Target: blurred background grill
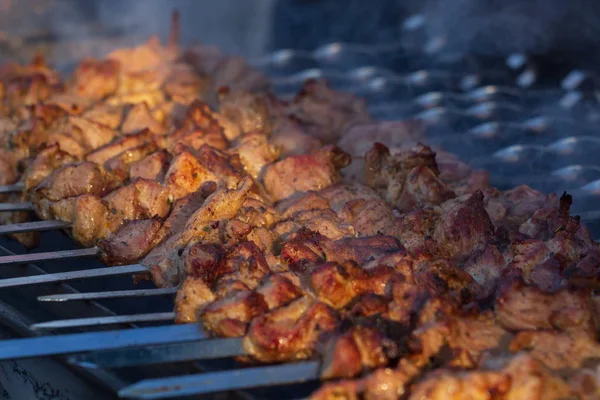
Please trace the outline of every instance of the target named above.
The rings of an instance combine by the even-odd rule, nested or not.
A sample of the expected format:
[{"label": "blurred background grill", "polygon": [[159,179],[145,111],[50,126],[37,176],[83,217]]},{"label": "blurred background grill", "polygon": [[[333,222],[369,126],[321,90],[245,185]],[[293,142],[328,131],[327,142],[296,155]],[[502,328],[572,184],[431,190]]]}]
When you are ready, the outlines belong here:
[{"label": "blurred background grill", "polygon": [[[26,62],[38,51],[67,72],[77,60],[87,56],[101,57],[113,48],[138,44],[154,33],[166,38],[170,11],[175,7],[181,10],[182,39],[185,45],[200,41],[249,58],[254,65],[270,76],[277,94],[286,97],[296,92],[306,78],[325,77],[334,88],[349,91],[366,98],[373,116],[383,120],[417,118],[427,126],[427,142],[454,153],[476,167],[490,171],[492,184],[503,190],[522,183],[547,192],[568,191],[574,195],[573,211],[580,214],[597,239],[600,235],[600,136],[597,129],[600,113],[596,57],[600,48],[594,41],[598,6],[585,0],[571,1],[569,6],[536,1],[478,2],[465,0],[418,2],[341,0],[271,0],[169,1],[1,0],[0,5],[0,60]],[[128,276],[88,280],[67,285],[47,285],[0,290],[0,338],[37,334],[28,328],[32,323],[59,319],[172,311],[170,296],[106,300],[99,302],[39,303],[36,298],[43,294],[153,287],[148,283],[133,284]],[[116,373],[76,370],[51,360],[6,362],[0,364],[0,396],[6,399],[105,399],[125,383],[145,377],[173,374],[170,366]],[[1,267],[1,278],[102,267],[96,260],[44,262],[39,271],[33,266]],[[71,241],[57,232],[45,232],[36,252],[75,248]],[[283,392],[271,391],[251,392],[253,397],[292,398],[303,392],[289,389]],[[1,239],[3,254],[26,252],[18,244]],[[203,368],[224,369],[232,363],[203,364]]]}]

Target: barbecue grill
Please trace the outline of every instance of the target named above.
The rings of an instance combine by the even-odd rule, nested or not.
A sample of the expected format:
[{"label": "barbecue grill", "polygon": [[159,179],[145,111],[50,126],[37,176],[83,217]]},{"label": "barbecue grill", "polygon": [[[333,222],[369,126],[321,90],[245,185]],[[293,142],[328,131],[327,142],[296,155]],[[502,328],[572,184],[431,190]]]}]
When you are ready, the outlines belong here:
[{"label": "barbecue grill", "polygon": [[[244,354],[239,339],[211,339],[196,325],[172,325],[174,289],[157,289],[143,279],[134,285],[130,276],[147,271],[142,265],[106,268],[95,259],[98,249],[79,249],[57,230],[68,225],[55,220],[0,226],[0,234],[42,230],[41,245],[30,254],[14,242],[2,239],[0,263],[0,321],[12,339],[0,341],[0,361],[44,357],[44,364],[37,365],[23,361],[4,362],[1,366],[22,377],[39,399],[109,398],[117,395],[129,398],[167,398],[235,391],[233,396],[248,398],[302,398],[318,385],[319,361],[310,361],[275,366],[241,367],[233,362],[231,357]],[[280,50],[251,61],[270,76],[277,95],[285,97],[298,90],[307,78],[326,78],[334,88],[352,92],[367,99],[372,115],[380,119],[416,118],[427,127],[427,142],[454,153],[475,167],[490,170],[493,185],[503,189],[524,183],[542,191],[571,192],[576,200],[573,211],[600,237],[600,165],[594,156],[600,149],[600,138],[595,130],[600,114],[594,83],[598,78],[591,72],[573,69],[554,81],[546,79],[535,60],[522,53],[492,60],[445,54],[442,42],[425,42],[419,32],[428,21],[414,15],[404,24],[408,40],[374,46],[331,42],[312,51]],[[28,209],[29,205],[0,204],[0,211]],[[21,189],[17,186],[0,188],[7,192]],[[6,396],[10,396],[12,388],[5,387]],[[1,379],[3,385],[12,378]]]}]

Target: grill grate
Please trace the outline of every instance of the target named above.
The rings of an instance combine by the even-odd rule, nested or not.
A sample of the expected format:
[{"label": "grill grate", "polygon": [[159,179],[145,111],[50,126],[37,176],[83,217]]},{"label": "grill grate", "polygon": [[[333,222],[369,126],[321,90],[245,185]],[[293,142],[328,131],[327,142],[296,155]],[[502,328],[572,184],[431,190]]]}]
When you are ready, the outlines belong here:
[{"label": "grill grate", "polygon": [[[537,65],[526,56],[514,55],[497,63],[445,54],[443,48],[418,42],[418,32],[413,32],[410,52],[404,42],[375,47],[336,43],[323,46],[312,52],[281,50],[253,62],[271,76],[277,94],[284,97],[296,91],[306,78],[327,78],[334,88],[350,91],[366,98],[373,116],[382,120],[412,117],[421,120],[427,127],[427,140],[476,166],[490,170],[493,185],[503,188],[523,183],[544,191],[572,191],[576,200],[573,212],[580,213],[597,238],[600,216],[600,165],[595,156],[600,148],[600,137],[593,128],[600,117],[593,73],[574,70],[561,81],[544,84]],[[144,369],[123,377],[122,382],[109,385],[122,396],[129,398],[161,398],[301,383],[318,380],[319,362],[311,361],[274,367],[270,366],[237,369],[229,363],[210,364],[208,360],[227,358],[244,354],[240,339],[211,339],[195,325],[171,325],[173,289],[155,289],[147,282],[133,288],[129,275],[147,271],[140,264],[106,268],[96,261],[97,249],[73,249],[73,243],[56,232],[44,232],[39,253],[24,254],[15,243],[5,243],[20,254],[0,256],[0,299],[32,313],[36,322],[29,324],[27,333],[60,331],[68,334],[0,341],[0,360],[46,356],[72,355],[68,360],[71,364],[87,368],[116,368],[200,360],[210,372],[190,375],[180,369]],[[30,231],[55,231],[69,226],[56,220],[0,226],[0,235]],[[0,212],[29,209],[31,204],[0,204]],[[153,377],[158,372],[162,378],[126,386],[125,382],[136,382],[145,377]],[[0,187],[0,193],[22,190],[22,185]],[[298,397],[294,389],[278,395],[274,398]],[[31,262],[44,262],[44,269],[33,266]],[[95,376],[106,383],[110,379]],[[114,330],[95,332],[107,328]]]}]

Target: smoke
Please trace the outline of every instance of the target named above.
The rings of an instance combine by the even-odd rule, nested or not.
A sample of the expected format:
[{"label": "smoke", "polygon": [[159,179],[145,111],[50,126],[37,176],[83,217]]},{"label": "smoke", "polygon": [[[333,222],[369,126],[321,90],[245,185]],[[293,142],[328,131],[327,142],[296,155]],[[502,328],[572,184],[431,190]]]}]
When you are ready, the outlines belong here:
[{"label": "smoke", "polygon": [[271,15],[270,11],[275,0],[139,0],[0,0],[0,61],[16,60],[22,62],[31,58],[35,52],[41,52],[56,63],[71,63],[83,57],[101,57],[116,47],[129,46],[143,42],[154,34],[165,40],[169,31],[172,11],[178,9],[181,13],[181,40],[184,45],[200,42],[217,46],[227,52],[253,58],[265,53]]},{"label": "smoke", "polygon": [[597,1],[591,0],[467,0],[429,0],[425,2],[414,2],[410,9],[423,13],[426,21],[425,28],[429,40],[442,36],[447,39],[447,50],[456,52],[503,55],[513,52],[539,53],[584,51],[594,47],[597,51],[600,47],[600,7]]},{"label": "smoke", "polygon": [[[588,51],[592,48],[600,50],[600,2],[593,0],[382,0],[367,2],[360,0],[218,0],[0,0],[0,22],[4,36],[15,38],[49,32],[63,40],[98,38],[102,32],[114,32],[112,40],[118,45],[137,42],[156,33],[164,38],[168,31],[171,11],[175,8],[181,10],[182,39],[184,43],[199,41],[218,46],[230,52],[249,57],[257,56],[275,48],[294,48],[313,49],[321,44],[332,41],[379,43],[401,40],[404,33],[401,27],[403,19],[417,11],[425,16],[424,36],[431,44],[443,37],[444,51],[469,53],[504,54],[512,52],[546,52],[560,49]],[[87,52],[104,51],[108,45],[87,46]]]},{"label": "smoke", "polygon": [[181,26],[181,39],[184,44],[199,42],[217,46],[225,51],[245,56],[255,56],[263,52],[270,15],[269,11],[274,0],[255,0],[251,1],[239,0],[170,0],[118,1],[103,0],[98,2],[98,20],[105,25],[111,25],[118,26],[129,33],[139,37],[146,37],[157,34],[164,38],[168,34],[171,12],[175,9],[180,10]]}]

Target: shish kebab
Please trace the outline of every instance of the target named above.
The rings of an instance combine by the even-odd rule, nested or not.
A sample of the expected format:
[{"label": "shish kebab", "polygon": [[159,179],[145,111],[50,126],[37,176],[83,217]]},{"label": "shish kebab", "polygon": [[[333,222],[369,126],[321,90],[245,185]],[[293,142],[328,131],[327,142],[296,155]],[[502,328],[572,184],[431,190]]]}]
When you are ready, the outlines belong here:
[{"label": "shish kebab", "polygon": [[[175,12],[168,47],[162,47],[154,37],[145,45],[128,51],[118,50],[112,53],[104,60],[85,59],[76,68],[71,79],[63,83],[58,74],[47,66],[40,56],[29,66],[6,65],[0,73],[2,124],[0,160],[1,183],[9,183],[0,190],[6,194],[24,188],[29,191],[55,169],[70,162],[84,160],[89,153],[110,142],[113,138],[133,133],[145,127],[156,133],[166,129],[171,122],[166,118],[181,118],[180,111],[195,98],[214,99],[216,88],[224,85],[262,89],[268,84],[262,75],[248,68],[243,59],[225,56],[214,49],[201,46],[181,54],[178,49],[178,18]],[[5,222],[23,222],[30,217],[27,213],[0,214]],[[21,233],[16,238],[30,248],[37,240],[35,233]],[[22,195],[15,193],[2,198],[11,201],[23,201]],[[122,142],[123,151],[135,146],[135,138]],[[6,210],[28,207],[5,205]]]},{"label": "shish kebab", "polygon": [[[544,299],[543,295],[542,298],[538,297],[540,294],[540,290],[536,288],[531,288],[530,292],[532,297],[533,295],[533,299],[529,299],[532,303],[539,302],[540,302],[542,306],[548,308],[548,309],[551,313],[555,313],[557,310],[557,306],[552,306],[552,305],[548,303],[548,298],[555,298],[558,304],[560,305],[559,308],[564,305],[566,304],[570,304],[571,301],[574,301],[569,297],[573,294],[569,294],[568,291],[563,291],[563,295],[568,297],[561,297],[563,296],[556,297],[556,295],[551,295],[553,296],[547,295]],[[475,330],[466,328],[467,331],[481,331],[482,335],[487,336],[487,337],[496,339],[499,337],[495,335],[497,335],[501,336],[500,334],[504,335],[506,333],[502,327],[494,327],[493,324],[491,328],[489,328],[489,325],[490,321],[484,317],[483,321],[479,321],[479,318],[475,318],[475,321],[471,321],[476,324],[475,327],[480,328],[479,330]],[[552,215],[558,220],[562,218],[566,218],[570,220],[571,217],[568,216],[568,208],[570,200],[569,200],[568,196],[563,196],[561,203],[561,207],[558,209],[554,210],[550,207],[546,209],[546,212],[551,214]],[[526,372],[533,376],[533,375],[538,376],[541,367],[537,366],[536,362],[529,359],[519,359],[518,358],[519,362],[525,363],[525,362],[529,363],[529,369],[524,372]],[[348,368],[351,365],[356,369],[358,364],[359,368],[360,368],[361,363],[357,361],[359,360],[355,360],[354,364],[350,364],[349,364],[347,359],[344,359],[344,363],[343,364],[339,364],[338,363],[337,368],[344,366],[344,368]],[[386,387],[390,387],[397,391],[400,384],[404,385],[403,384],[401,380],[398,380],[398,375],[396,374],[392,374],[391,377],[395,380],[392,382],[395,382],[395,386],[388,386],[386,383]],[[510,314],[513,311],[512,308],[517,308],[518,307],[513,307],[514,305],[515,304],[511,304],[508,306],[508,310],[502,309],[500,310],[503,312],[509,311],[509,316],[505,316],[503,317],[509,319],[515,316]],[[355,372],[349,372],[345,370],[342,371],[344,372],[332,372],[334,373],[333,377],[338,376],[345,376],[355,374]],[[332,293],[324,293],[325,295],[321,294],[320,299],[329,303],[331,303],[332,300],[336,300],[336,298],[328,298],[327,295]],[[278,358],[282,356],[287,357],[291,356],[295,357],[298,355],[298,351],[294,350],[293,352],[286,355],[285,353],[283,354],[282,355],[279,351],[277,356]],[[439,282],[439,277],[437,278],[433,278],[433,283],[431,284],[426,284],[422,286],[426,287],[436,286]],[[518,286],[516,287],[511,287],[509,291],[506,293],[511,293],[511,291],[514,291],[519,292],[523,291],[523,287]],[[540,198],[535,199],[538,201],[542,201],[542,203],[549,200],[552,202],[552,197],[549,199],[544,196],[540,196],[542,197]],[[533,283],[537,285],[545,284],[543,279],[539,281],[536,281],[532,280],[529,284]],[[404,279],[401,279],[399,283],[403,285],[408,286],[408,288],[413,287],[415,286],[408,284],[407,284]],[[343,350],[337,350],[340,352],[334,352],[333,355],[349,353],[349,350],[341,351]],[[238,347],[236,351],[230,353],[229,355],[238,354],[242,353],[242,350]],[[402,311],[408,312],[410,313],[415,311],[411,307],[407,307]],[[470,353],[477,355],[477,349],[471,347],[469,350]],[[550,375],[547,375],[548,379],[547,377],[549,383],[554,383],[553,379],[555,378]],[[558,241],[559,242],[564,239],[561,235],[556,237],[552,239],[557,239]],[[383,377],[387,379],[391,379],[389,374],[390,373],[386,372]],[[581,306],[585,309],[589,309],[589,307],[586,307],[585,304],[585,299],[584,302],[578,305]],[[280,311],[278,312],[287,311],[287,307],[283,306],[285,307],[278,309]],[[408,258],[407,255],[402,252],[401,256],[405,260]],[[335,370],[336,365],[325,370],[328,371]],[[489,329],[493,329],[491,331],[487,331],[482,329],[487,326]],[[371,381],[375,380],[379,384],[383,383],[374,378],[371,378]],[[298,303],[294,302],[289,306],[294,305],[298,308]],[[231,343],[239,347],[239,342],[235,342]],[[529,223],[530,225],[531,221],[529,220],[525,220],[524,224]],[[328,377],[325,372],[322,372],[324,378]],[[527,218],[526,214],[525,216],[520,216],[522,220]],[[207,346],[214,346],[214,343],[208,343]],[[356,387],[356,385],[352,384],[351,386],[349,383],[348,387]],[[227,354],[222,352],[216,355],[217,356],[225,354]],[[350,265],[345,267],[343,268],[354,268]],[[352,334],[351,336],[356,340],[356,335]],[[484,348],[490,343],[486,342],[483,346],[484,346]],[[364,275],[362,278],[359,274],[359,279],[364,280]],[[546,323],[547,322],[541,322],[537,321],[542,325]],[[571,222],[576,223],[576,218],[571,221]],[[302,344],[301,342],[296,342],[295,345]],[[328,265],[329,269],[330,271],[331,269],[331,264]],[[481,325],[476,325],[478,320]],[[244,338],[244,341],[248,340],[248,336],[247,335],[245,340]],[[523,192],[523,188],[521,188],[519,192]],[[534,194],[534,192],[526,192],[530,194]],[[582,355],[582,357],[586,357],[589,353],[585,355]],[[473,208],[476,212],[477,207],[473,207]],[[321,238],[321,241],[326,240],[325,238]],[[509,194],[511,195],[511,196],[515,194],[515,192]],[[302,298],[304,303],[305,301],[306,303],[306,299]],[[450,300],[446,305],[447,305],[451,304]],[[231,349],[231,347],[224,347],[227,349]],[[334,390],[329,387],[327,390]],[[505,300],[504,300],[499,304],[503,304]],[[409,271],[405,270],[403,271],[406,273]],[[471,280],[470,284],[474,284]],[[427,288],[424,292],[428,292]],[[444,322],[444,326],[448,322]],[[306,329],[302,329],[302,331],[306,331]],[[334,345],[334,349],[338,348]],[[564,393],[563,389],[560,393]],[[397,253],[392,255],[397,256]],[[527,321],[526,324],[529,324],[529,321]],[[439,328],[436,324],[436,329]],[[493,390],[494,390],[498,389],[494,387]],[[351,277],[352,275],[353,274],[348,275]],[[400,297],[404,299],[404,296]],[[517,299],[517,301],[518,301],[522,299]],[[585,318],[584,318],[584,320],[589,320]],[[470,325],[469,328],[473,328]],[[342,340],[339,337],[338,340]],[[457,340],[459,339],[457,338],[453,338]],[[470,198],[474,196],[470,196],[469,198]],[[333,360],[335,361],[335,356]],[[337,374],[342,374],[340,375],[335,375]],[[542,395],[538,393],[538,395],[540,395],[541,396]],[[547,398],[545,397],[540,397],[543,398]],[[497,309],[500,307],[499,305]],[[345,347],[341,347],[342,349]],[[272,353],[270,353],[271,355],[272,357]],[[542,372],[544,371],[542,368]],[[532,397],[530,398],[534,398],[536,397]],[[339,387],[338,389],[335,390],[339,390]],[[348,388],[344,389],[347,390]],[[557,231],[560,232],[560,230]],[[515,329],[514,326],[513,329]],[[360,337],[360,335],[357,336]],[[466,207],[469,208],[471,207]],[[548,283],[547,281],[546,284]],[[198,286],[201,287],[203,286]],[[290,287],[289,285],[288,288]],[[443,288],[442,291],[444,290]],[[443,304],[445,303],[440,303]],[[540,310],[535,310],[538,311]],[[352,342],[351,340],[350,343]],[[513,368],[515,367],[510,367]],[[405,375],[400,375],[403,376]]]},{"label": "shish kebab", "polygon": [[[341,181],[337,169],[350,161],[351,154],[330,146],[324,158],[320,152],[293,155],[266,165],[261,179],[235,170],[235,185],[225,182],[200,188],[201,206],[186,220],[182,230],[172,230],[163,244],[117,246],[131,237],[135,225],[155,221],[154,217],[126,222],[113,233],[99,236],[104,260],[130,261],[140,257],[139,253],[131,254],[130,247],[151,251],[143,262],[150,266],[156,284],[163,286],[180,284],[176,307],[179,322],[201,321],[211,333],[224,337],[243,337],[240,348],[231,355],[248,355],[256,362],[279,362],[308,358],[319,353],[325,356],[320,372],[323,379],[354,377],[375,367],[375,372],[362,379],[325,386],[315,398],[351,398],[360,394],[369,398],[396,398],[407,392],[411,398],[463,398],[467,394],[485,394],[499,398],[561,398],[577,389],[577,378],[569,385],[551,370],[580,367],[584,359],[598,354],[591,295],[585,287],[597,268],[597,246],[576,217],[569,216],[570,197],[544,196],[524,186],[502,194],[487,187],[482,174],[455,170],[461,163],[454,161],[444,176],[432,150],[422,145],[392,155],[386,146],[378,142],[366,153],[364,182]],[[510,351],[530,350],[530,356],[516,356],[508,366],[481,371],[483,353],[499,346],[501,337],[512,336]],[[368,130],[364,125],[347,130],[336,140],[341,148],[352,148]],[[560,356],[565,345],[581,345],[585,351],[569,353],[569,359]],[[542,385],[531,389],[530,380],[542,378]],[[255,223],[256,213],[273,221]],[[464,369],[459,373],[444,369],[445,365]],[[272,186],[266,182],[269,169],[274,180]],[[399,359],[397,369],[383,368]],[[443,357],[442,348],[451,348],[451,355]],[[226,165],[231,163],[232,154],[225,154]],[[525,389],[531,390],[526,397],[517,397]],[[285,173],[291,169],[304,179]],[[168,219],[157,222],[159,231]],[[258,198],[259,213],[252,212]],[[493,313],[484,306],[491,301]],[[449,385],[457,390],[448,395]],[[327,343],[321,351],[317,343]],[[222,199],[236,200],[225,204]]]}]

